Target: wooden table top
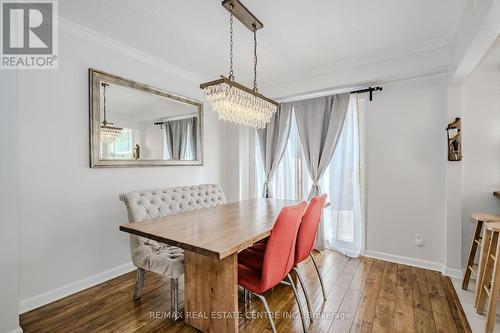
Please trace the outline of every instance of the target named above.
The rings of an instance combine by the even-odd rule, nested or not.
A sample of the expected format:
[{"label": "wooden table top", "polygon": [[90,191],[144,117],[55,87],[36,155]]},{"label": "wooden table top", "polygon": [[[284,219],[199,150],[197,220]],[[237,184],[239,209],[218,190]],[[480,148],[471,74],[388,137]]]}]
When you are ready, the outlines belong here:
[{"label": "wooden table top", "polygon": [[120,225],[120,230],[126,232],[151,239],[201,254],[221,259],[241,250],[268,236],[280,211],[283,207],[295,204],[295,201],[272,199],[252,199],[195,211],[141,222]]}]

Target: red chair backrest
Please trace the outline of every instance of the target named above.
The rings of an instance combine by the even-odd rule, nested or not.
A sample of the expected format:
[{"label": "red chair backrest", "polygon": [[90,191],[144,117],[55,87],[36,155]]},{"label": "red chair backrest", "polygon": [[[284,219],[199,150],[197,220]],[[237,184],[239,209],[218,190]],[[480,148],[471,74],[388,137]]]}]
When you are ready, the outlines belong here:
[{"label": "red chair backrest", "polygon": [[313,197],[310,202],[305,212],[300,225],[297,237],[297,241],[295,255],[295,265],[301,262],[309,256],[313,248],[319,224],[321,219],[321,215],[324,207],[327,196],[327,194],[322,194],[321,196]]},{"label": "red chair backrest", "polygon": [[296,241],[298,231],[306,206],[306,201],[296,205],[286,207],[282,209],[275,223],[268,241],[264,255],[262,271],[262,287],[266,290],[275,286],[287,276],[293,266],[294,260]]}]

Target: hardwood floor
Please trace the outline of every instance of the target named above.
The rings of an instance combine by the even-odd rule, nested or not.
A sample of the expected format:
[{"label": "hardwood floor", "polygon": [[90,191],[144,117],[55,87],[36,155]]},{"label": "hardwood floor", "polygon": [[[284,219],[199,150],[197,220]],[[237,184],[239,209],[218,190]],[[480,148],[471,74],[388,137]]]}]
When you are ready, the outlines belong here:
[{"label": "hardwood floor", "polygon": [[[323,276],[329,299],[323,303],[321,290],[311,262],[304,262],[300,268],[309,291],[316,317],[310,327],[309,332],[471,332],[470,328],[449,278],[443,276],[437,272],[368,258],[350,259],[330,250],[323,255],[315,254]],[[133,303],[132,296],[134,291],[135,271],[119,277],[19,316],[23,332],[197,332],[181,320],[174,322],[167,318],[170,307],[169,280],[152,273],[146,272],[143,295],[139,303]],[[290,286],[281,285],[266,293],[270,308],[276,314],[275,323],[278,332],[302,332],[300,317],[293,317],[298,311]],[[270,332],[267,319],[263,314],[263,306],[255,296],[245,307],[240,289],[240,316],[239,324],[241,332]],[[301,302],[305,308],[305,299],[301,293]],[[183,297],[181,280],[181,302]]]}]

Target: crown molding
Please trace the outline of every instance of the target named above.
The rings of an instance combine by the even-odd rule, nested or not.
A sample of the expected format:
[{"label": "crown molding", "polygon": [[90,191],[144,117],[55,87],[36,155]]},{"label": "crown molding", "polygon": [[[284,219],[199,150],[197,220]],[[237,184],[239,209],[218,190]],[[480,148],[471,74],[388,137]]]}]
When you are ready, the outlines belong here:
[{"label": "crown molding", "polygon": [[329,73],[322,75],[297,80],[293,80],[282,84],[268,87],[264,90],[267,95],[279,101],[290,99],[294,99],[298,96],[313,94],[321,94],[332,91],[341,91],[344,89],[352,90],[359,86],[377,85],[409,79],[438,74],[447,74],[449,69],[449,48],[443,48],[435,50],[401,57],[370,64]]},{"label": "crown molding", "polygon": [[304,80],[322,76],[345,70],[364,66],[381,62],[434,51],[445,49],[449,50],[450,44],[445,40],[440,38],[436,38],[405,45],[405,46],[384,50],[368,54],[347,57],[332,63],[306,71],[302,71],[295,74],[278,77],[274,80],[267,80],[267,83],[261,87],[265,88],[276,86],[299,80]]},{"label": "crown molding", "polygon": [[[297,71],[289,75],[279,76],[274,79],[267,80],[267,84],[262,85],[263,90],[291,83],[295,81],[308,80],[319,77],[333,74],[337,72],[374,64],[382,62],[445,49],[449,50],[450,45],[445,39],[436,38],[413,43],[399,47],[366,54],[343,58],[333,63],[308,70]],[[144,63],[160,69],[166,72],[196,83],[204,81],[201,76],[165,61],[146,52],[104,35],[96,31],[76,23],[63,17],[59,17],[59,26],[61,30],[78,37],[94,43]]]},{"label": "crown molding", "polygon": [[160,59],[146,52],[128,45],[124,43],[104,35],[96,31],[76,23],[63,17],[59,16],[59,28],[63,31],[75,36],[107,48],[113,51],[117,52],[146,64],[147,64],[171,74],[184,78],[184,79],[198,83],[203,81],[201,77],[194,73]]}]

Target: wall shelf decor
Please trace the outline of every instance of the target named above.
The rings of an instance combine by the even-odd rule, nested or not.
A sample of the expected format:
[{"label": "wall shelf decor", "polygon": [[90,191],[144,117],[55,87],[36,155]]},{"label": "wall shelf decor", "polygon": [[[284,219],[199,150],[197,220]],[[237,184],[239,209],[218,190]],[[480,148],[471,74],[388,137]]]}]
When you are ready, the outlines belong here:
[{"label": "wall shelf decor", "polygon": [[462,153],[461,130],[461,119],[457,117],[453,122],[448,125],[446,129],[447,133],[448,151],[448,161],[461,161],[462,157]]}]

